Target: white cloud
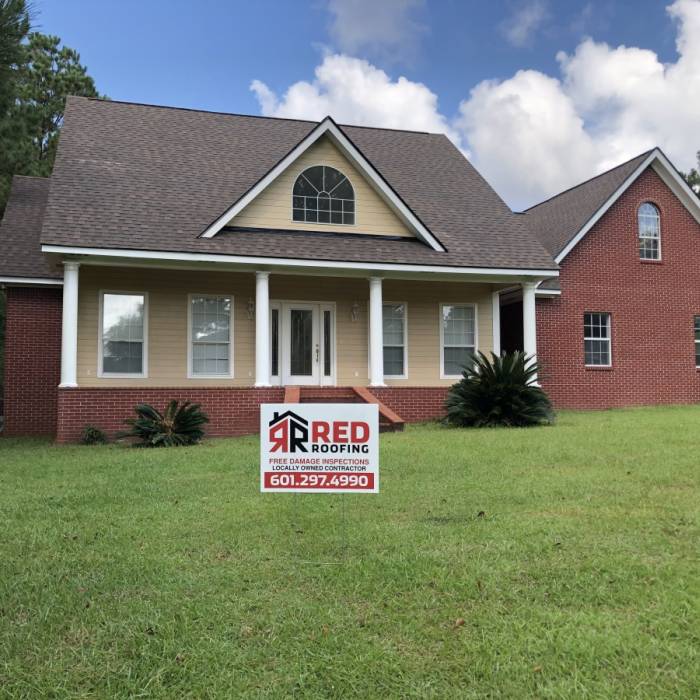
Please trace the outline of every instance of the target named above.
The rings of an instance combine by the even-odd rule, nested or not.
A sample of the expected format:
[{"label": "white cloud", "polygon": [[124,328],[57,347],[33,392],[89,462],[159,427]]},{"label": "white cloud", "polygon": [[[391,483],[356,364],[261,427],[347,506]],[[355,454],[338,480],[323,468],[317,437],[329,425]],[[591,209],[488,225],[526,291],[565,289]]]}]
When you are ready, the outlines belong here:
[{"label": "white cloud", "polygon": [[512,207],[521,209],[659,144],[680,169],[692,168],[700,142],[700,0],[676,0],[667,10],[677,25],[677,61],[665,65],[653,51],[625,46],[613,47],[586,38],[572,54],[559,54],[559,74],[553,77],[535,70],[522,70],[508,79],[481,81],[460,105],[458,114],[451,119],[439,111],[437,97],[426,85],[401,77],[395,80],[369,62],[341,54],[328,54],[316,69],[314,80],[294,83],[281,97],[257,80],[251,86],[259,101],[263,115],[319,119],[329,114],[340,122],[447,133],[454,142],[468,151],[475,165]]},{"label": "white cloud", "polygon": [[417,16],[425,6],[425,0],[328,0],[328,8],[332,16],[330,33],[337,47],[344,53],[357,54],[363,52],[381,56],[385,59],[409,61],[414,58],[419,40],[427,30],[426,26],[418,20]]},{"label": "white cloud", "polygon": [[458,126],[466,138],[475,164],[486,178],[507,201],[518,204],[537,200],[545,193],[553,193],[564,188],[572,182],[584,179],[591,173],[595,143],[585,130],[584,123],[571,99],[565,94],[559,81],[536,71],[520,71],[514,77],[502,82],[486,81],[479,84],[471,93],[470,98],[461,104]]},{"label": "white cloud", "polygon": [[502,28],[508,41],[513,45],[519,47],[526,46],[531,40],[536,31],[540,28],[547,16],[547,7],[544,0],[528,0],[503,24]]},{"label": "white cloud", "polygon": [[339,54],[328,54],[315,70],[315,78],[312,82],[301,81],[291,85],[280,100],[264,83],[256,80],[250,86],[257,97],[264,115],[319,120],[329,115],[341,123],[448,133],[455,141],[459,141],[458,135],[438,109],[437,96],[421,83],[411,81],[403,77],[393,80],[384,72],[364,60]]},{"label": "white cloud", "polygon": [[504,198],[516,207],[534,203],[656,145],[660,145],[679,168],[686,169],[693,165],[700,138],[697,126],[700,122],[700,0],[676,0],[667,10],[678,25],[677,48],[679,55],[675,63],[663,64],[655,53],[644,49],[621,46],[616,48],[588,39],[583,41],[572,55],[559,53],[560,77],[556,79],[535,71],[521,71],[505,81],[485,81],[476,86],[460,107],[460,116],[456,122],[478,168]]}]

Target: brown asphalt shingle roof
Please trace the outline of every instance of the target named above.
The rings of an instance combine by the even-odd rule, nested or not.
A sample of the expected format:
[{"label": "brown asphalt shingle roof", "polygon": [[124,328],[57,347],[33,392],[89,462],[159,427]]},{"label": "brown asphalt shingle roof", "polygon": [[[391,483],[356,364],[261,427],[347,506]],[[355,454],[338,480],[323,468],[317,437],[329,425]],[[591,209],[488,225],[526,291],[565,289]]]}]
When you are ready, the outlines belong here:
[{"label": "brown asphalt shingle roof", "polygon": [[522,217],[528,224],[532,233],[555,258],[599,209],[647,157],[652,150],[645,152],[626,162],[557,195],[525,211]]},{"label": "brown asphalt shingle roof", "polygon": [[0,277],[45,278],[61,279],[62,271],[50,266],[45,256],[41,254],[39,238],[49,190],[49,179],[40,177],[14,176],[9,198],[0,228]]},{"label": "brown asphalt shingle roof", "polygon": [[512,212],[459,151],[444,135],[358,127],[340,127],[448,251],[439,253],[420,241],[306,233],[223,231],[209,240],[198,236],[317,126],[315,122],[233,115],[69,97],[41,237],[42,243],[69,246],[138,249],[323,260],[538,269],[556,269],[551,256],[529,231],[523,219]]}]

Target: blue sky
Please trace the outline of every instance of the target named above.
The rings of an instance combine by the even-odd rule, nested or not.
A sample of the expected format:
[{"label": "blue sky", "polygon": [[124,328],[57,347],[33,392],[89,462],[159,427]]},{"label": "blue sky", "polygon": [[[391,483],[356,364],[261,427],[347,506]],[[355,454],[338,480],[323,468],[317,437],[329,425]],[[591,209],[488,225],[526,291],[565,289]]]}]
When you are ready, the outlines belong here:
[{"label": "blue sky", "polygon": [[[700,0],[676,0],[670,13],[665,3],[651,0],[571,2],[559,0],[507,0],[500,2],[445,0],[262,0],[244,2],[161,0],[34,0],[36,29],[57,35],[80,52],[100,91],[116,99],[230,112],[318,118],[325,108],[345,122],[446,131],[511,203],[521,206],[594,172],[647,146],[646,138],[662,144],[687,168],[700,142],[684,144],[663,137],[663,128],[644,129],[633,116],[641,106],[619,94],[629,75],[659,79],[658,71],[682,62],[676,45],[683,26],[689,33],[700,27]],[[520,185],[503,162],[506,157],[514,168],[522,168],[540,154],[557,165],[527,186]],[[586,76],[601,70],[601,83],[614,73],[619,81],[603,94],[586,83]],[[573,168],[565,162],[572,153],[584,162]],[[552,134],[552,123],[562,127],[562,134]],[[632,139],[622,134],[631,121]],[[527,129],[524,122],[537,122],[538,128]],[[627,99],[622,113],[617,102]],[[481,85],[477,100],[471,92]],[[497,123],[488,130],[494,114]]]}]

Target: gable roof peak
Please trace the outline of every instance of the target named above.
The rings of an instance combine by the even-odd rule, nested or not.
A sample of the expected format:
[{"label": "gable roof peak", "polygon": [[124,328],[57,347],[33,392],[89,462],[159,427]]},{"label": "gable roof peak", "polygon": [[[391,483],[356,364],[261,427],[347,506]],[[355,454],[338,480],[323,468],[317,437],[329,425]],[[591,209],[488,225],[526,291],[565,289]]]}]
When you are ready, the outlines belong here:
[{"label": "gable roof peak", "polygon": [[370,185],[398,217],[422,242],[435,251],[445,252],[445,248],[415,213],[409,207],[385,178],[365,156],[343,129],[339,127],[329,115],[320,122],[304,137],[261,178],[218,217],[199,237],[205,239],[214,237],[237,215],[286,170],[322,136],[327,135],[334,144],[368,181]]},{"label": "gable roof peak", "polygon": [[635,157],[533,206],[523,212],[532,233],[550,251],[558,265],[597,222],[640,176],[650,166],[674,193],[693,216],[700,222],[700,201],[671,162],[659,147],[655,146]]},{"label": "gable roof peak", "polygon": [[634,161],[648,157],[653,152],[661,150],[656,146],[634,156],[623,162],[613,166],[553,195],[517,213],[526,214],[535,209],[569,193],[577,190],[626,166],[630,164]]}]

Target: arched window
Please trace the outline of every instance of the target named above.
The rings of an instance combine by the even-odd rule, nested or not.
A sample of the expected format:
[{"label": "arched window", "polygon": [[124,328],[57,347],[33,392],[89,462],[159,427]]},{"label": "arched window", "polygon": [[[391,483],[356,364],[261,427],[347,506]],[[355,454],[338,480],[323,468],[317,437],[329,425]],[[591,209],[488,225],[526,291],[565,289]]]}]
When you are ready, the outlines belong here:
[{"label": "arched window", "polygon": [[641,205],[638,210],[638,225],[639,251],[640,259],[645,260],[659,260],[661,256],[660,253],[660,215],[658,210],[653,204],[646,202]]},{"label": "arched window", "polygon": [[355,205],[354,190],[348,179],[340,172],[332,167],[318,165],[306,169],[296,180],[293,191],[293,220],[306,222],[340,224],[352,225],[355,221]]}]

